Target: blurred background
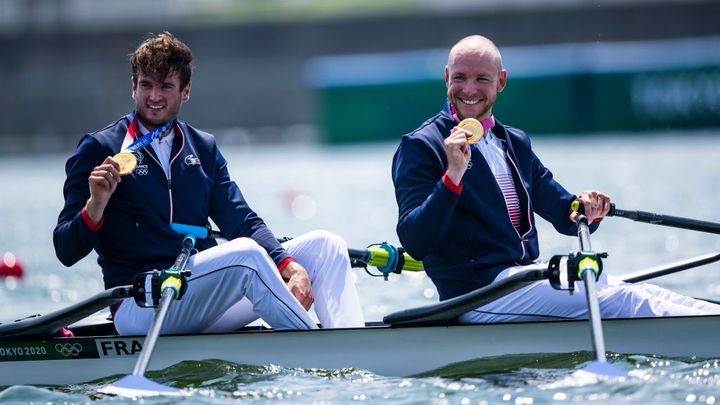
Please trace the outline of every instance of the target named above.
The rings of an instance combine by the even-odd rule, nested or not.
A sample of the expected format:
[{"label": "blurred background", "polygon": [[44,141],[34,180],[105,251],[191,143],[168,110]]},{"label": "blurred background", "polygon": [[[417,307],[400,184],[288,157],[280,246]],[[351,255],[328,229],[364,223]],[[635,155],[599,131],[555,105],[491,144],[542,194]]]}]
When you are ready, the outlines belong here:
[{"label": "blurred background", "polygon": [[501,48],[511,80],[496,109],[502,120],[536,135],[719,127],[720,123],[720,3],[714,0],[305,0],[123,0],[0,0],[0,112],[3,124],[0,133],[0,154],[71,150],[82,133],[101,128],[131,109],[128,55],[149,32],[170,31],[191,46],[196,58],[191,102],[184,107],[182,116],[197,127],[215,132],[223,142],[275,142],[291,138],[333,143],[391,139],[411,130],[439,109],[444,91],[443,71],[449,47],[465,35],[480,33],[492,38]]},{"label": "blurred background", "polygon": [[[449,48],[464,36],[480,33],[494,40],[502,52],[509,82],[494,111],[503,122],[527,130],[540,157],[570,191],[594,188],[608,192],[621,207],[720,221],[720,146],[720,1],[711,0],[116,0],[0,0],[0,230],[0,250],[2,265],[24,263],[26,277],[20,283],[8,276],[0,286],[0,306],[0,322],[66,305],[99,291],[103,286],[94,253],[67,271],[54,256],[51,234],[62,206],[63,164],[83,134],[97,130],[132,110],[128,56],[149,32],[170,31],[190,46],[196,56],[191,101],[183,106],[181,118],[199,128],[214,133],[245,196],[278,236],[290,236],[321,227],[342,235],[353,248],[384,240],[395,243],[396,208],[389,166],[399,138],[436,113],[444,102],[443,70]],[[720,248],[717,237],[618,220],[605,220],[592,246],[610,252],[608,270],[618,274]],[[382,284],[359,270],[356,274],[367,319],[378,320],[388,311],[437,300],[433,286],[424,275],[404,275]],[[690,294],[720,298],[720,266],[714,265],[715,272],[696,270],[665,278],[660,283]],[[539,219],[542,259],[574,249],[574,239],[559,235]]]}]

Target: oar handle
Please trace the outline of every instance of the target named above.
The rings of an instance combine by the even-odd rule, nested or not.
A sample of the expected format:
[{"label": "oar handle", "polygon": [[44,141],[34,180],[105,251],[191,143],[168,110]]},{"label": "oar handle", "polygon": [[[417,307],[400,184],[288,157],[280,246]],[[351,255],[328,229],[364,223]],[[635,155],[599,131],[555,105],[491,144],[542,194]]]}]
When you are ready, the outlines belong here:
[{"label": "oar handle", "polygon": [[624,210],[616,207],[612,202],[607,216],[613,216],[627,218],[635,221],[684,229],[692,230],[709,233],[720,234],[720,224],[712,222],[687,218],[634,210]]}]

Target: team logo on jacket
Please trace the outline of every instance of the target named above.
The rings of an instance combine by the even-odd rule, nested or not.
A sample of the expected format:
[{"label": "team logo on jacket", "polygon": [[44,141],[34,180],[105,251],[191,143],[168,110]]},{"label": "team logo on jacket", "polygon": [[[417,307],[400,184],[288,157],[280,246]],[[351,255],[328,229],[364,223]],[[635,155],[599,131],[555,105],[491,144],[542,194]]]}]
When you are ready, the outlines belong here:
[{"label": "team logo on jacket", "polygon": [[134,154],[137,160],[137,165],[135,170],[135,174],[142,176],[146,176],[148,173],[148,166],[147,164],[143,164],[144,156],[140,151],[135,151]]},{"label": "team logo on jacket", "polygon": [[188,154],[184,159],[185,164],[188,165],[200,165],[200,159],[196,157],[192,154]]}]

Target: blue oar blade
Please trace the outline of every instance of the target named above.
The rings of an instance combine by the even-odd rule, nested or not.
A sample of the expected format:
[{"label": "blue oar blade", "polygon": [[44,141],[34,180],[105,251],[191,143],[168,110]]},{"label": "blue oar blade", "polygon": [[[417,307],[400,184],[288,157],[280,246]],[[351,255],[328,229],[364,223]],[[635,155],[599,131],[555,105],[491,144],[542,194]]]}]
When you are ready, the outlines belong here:
[{"label": "blue oar blade", "polygon": [[584,367],[579,371],[581,371],[593,374],[598,376],[610,378],[631,378],[631,376],[625,371],[618,368],[612,364],[607,362],[593,361]]},{"label": "blue oar blade", "polygon": [[100,388],[98,392],[104,394],[133,398],[159,396],[183,396],[188,394],[179,389],[156,383],[142,376],[130,375],[121,379],[110,385]]}]

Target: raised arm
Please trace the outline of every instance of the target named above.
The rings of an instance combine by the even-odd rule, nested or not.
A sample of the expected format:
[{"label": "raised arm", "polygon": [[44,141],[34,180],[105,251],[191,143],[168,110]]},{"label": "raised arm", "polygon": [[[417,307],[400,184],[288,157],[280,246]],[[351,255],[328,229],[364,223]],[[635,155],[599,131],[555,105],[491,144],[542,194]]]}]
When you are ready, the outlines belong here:
[{"label": "raised arm", "polygon": [[118,164],[108,156],[111,151],[105,150],[93,137],[85,136],[81,141],[75,152],[68,160],[66,164],[66,179],[63,190],[65,203],[53,233],[53,238],[56,255],[64,265],[71,266],[92,251],[98,238],[98,232],[101,226],[104,210],[120,179]]},{"label": "raised arm", "polygon": [[444,149],[439,146],[434,150],[420,139],[404,136],[393,160],[392,174],[399,211],[397,230],[400,241],[409,254],[416,259],[421,260],[430,253],[445,235],[460,197],[461,186],[446,176],[447,167]]}]

